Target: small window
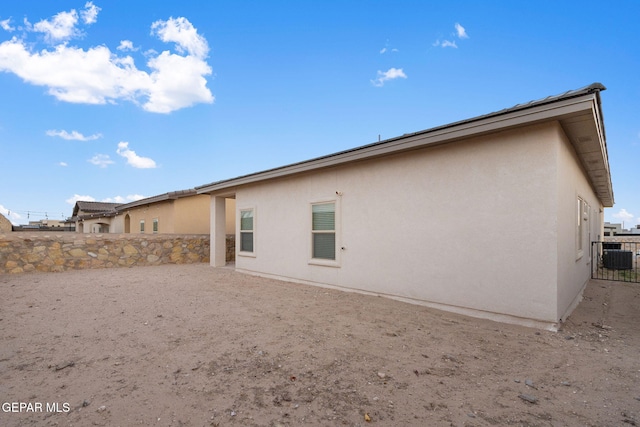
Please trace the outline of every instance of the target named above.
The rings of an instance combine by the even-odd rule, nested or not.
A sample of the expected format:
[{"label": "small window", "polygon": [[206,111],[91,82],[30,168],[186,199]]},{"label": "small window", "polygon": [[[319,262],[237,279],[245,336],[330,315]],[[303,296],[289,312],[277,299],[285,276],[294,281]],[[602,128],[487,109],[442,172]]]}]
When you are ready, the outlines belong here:
[{"label": "small window", "polygon": [[153,233],[158,233],[158,219],[156,218],[154,219],[153,220]]},{"label": "small window", "polygon": [[336,238],[335,203],[312,204],[312,258],[317,259],[332,260],[336,260]]},{"label": "small window", "polygon": [[245,252],[254,253],[254,209],[246,209],[240,211],[240,251]]},{"label": "small window", "polygon": [[140,220],[140,233],[144,233],[145,229],[145,222],[144,220]]}]

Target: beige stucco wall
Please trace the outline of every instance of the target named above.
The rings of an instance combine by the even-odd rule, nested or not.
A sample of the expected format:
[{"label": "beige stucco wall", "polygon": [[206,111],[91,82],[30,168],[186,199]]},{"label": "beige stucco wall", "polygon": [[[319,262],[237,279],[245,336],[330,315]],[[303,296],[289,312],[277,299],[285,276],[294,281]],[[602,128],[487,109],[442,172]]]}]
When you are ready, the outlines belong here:
[{"label": "beige stucco wall", "polygon": [[174,233],[197,234],[209,234],[210,230],[210,197],[207,195],[195,195],[195,196],[180,198],[175,200],[173,205],[174,211]]},{"label": "beige stucco wall", "polygon": [[[129,215],[130,227],[130,234],[153,234],[153,219],[158,218],[158,233],[179,234],[209,234],[210,214],[209,207],[210,199],[209,195],[196,195],[172,200],[166,200],[123,210],[113,219],[112,224],[113,233],[124,233],[127,214]],[[140,232],[140,220],[145,220],[145,228],[144,233]]]},{"label": "beige stucco wall", "polygon": [[[166,200],[148,204],[121,211],[115,217],[88,219],[82,220],[82,227],[76,226],[76,232],[81,233],[98,233],[99,224],[109,224],[109,233],[125,233],[127,214],[129,217],[131,234],[154,234],[153,229],[153,219],[158,218],[158,234],[209,234],[210,215],[209,211],[210,195],[195,195],[172,200]],[[145,228],[144,233],[140,232],[140,220],[145,220]],[[231,219],[230,230],[235,230],[233,219]],[[234,209],[235,205],[230,208]]]},{"label": "beige stucco wall", "polygon": [[[558,189],[559,125],[543,124],[335,168],[315,173],[242,187],[236,190],[236,214],[242,208],[255,208],[255,256],[236,255],[236,268],[241,271],[303,282],[378,293],[488,317],[497,314],[549,322],[558,321],[558,230],[561,225],[556,214],[560,198]],[[337,266],[323,266],[310,263],[310,202],[335,200],[339,209],[338,224],[339,251]]]},{"label": "beige stucco wall", "polygon": [[[603,223],[603,208],[586,177],[575,151],[562,129],[558,126],[557,162],[558,172],[557,189],[558,219],[557,223],[558,237],[557,241],[558,253],[558,260],[557,317],[564,320],[577,305],[582,292],[590,277],[591,267],[591,242],[601,240]],[[589,204],[589,221],[583,221],[583,250],[580,254],[577,247],[578,196]]]},{"label": "beige stucco wall", "polygon": [[225,201],[225,231],[227,235],[235,235],[235,228],[236,220],[235,216],[236,206],[236,200],[228,197]]},{"label": "beige stucco wall", "polygon": [[[158,218],[158,233],[175,233],[174,222],[174,217],[173,200],[159,202],[146,205],[143,205],[119,212],[123,222],[123,232],[127,214],[129,215],[130,221],[130,234],[153,234],[153,219]],[[140,220],[145,220],[144,233],[140,231]]]},{"label": "beige stucco wall", "polygon": [[93,233],[103,233],[103,231],[100,231],[100,226],[104,225],[109,227],[109,232],[111,233],[115,232],[112,229],[112,224],[113,218],[109,217],[104,218],[91,218],[76,222],[76,233],[90,234]]}]

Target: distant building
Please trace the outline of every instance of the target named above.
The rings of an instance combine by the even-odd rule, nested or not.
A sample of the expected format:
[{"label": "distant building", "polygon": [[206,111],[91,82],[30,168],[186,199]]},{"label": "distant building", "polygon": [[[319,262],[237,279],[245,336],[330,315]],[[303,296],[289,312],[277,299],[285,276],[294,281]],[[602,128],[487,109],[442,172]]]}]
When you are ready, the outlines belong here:
[{"label": "distant building", "polygon": [[114,232],[125,233],[150,234],[160,233],[177,234],[208,234],[210,230],[210,223],[209,212],[210,198],[205,195],[198,195],[194,189],[170,192],[118,206],[116,210],[118,214],[112,221]]},{"label": "distant building", "polygon": [[[210,234],[210,197],[206,195],[200,195],[193,189],[170,192],[124,204],[78,201],[74,208],[72,219],[76,224],[76,232],[81,233],[117,233],[150,234],[162,233],[167,234]],[[233,234],[236,226],[231,222],[229,226],[229,234]],[[236,208],[230,205],[231,213]]]},{"label": "distant building", "polygon": [[617,236],[640,235],[640,224],[633,228],[627,229],[623,229],[623,224],[604,222],[604,236],[609,236],[607,237]]},{"label": "distant building", "polygon": [[76,226],[75,228],[77,233],[110,233],[111,221],[117,214],[116,208],[122,204],[117,203],[111,203],[88,201],[77,201],[74,207],[72,217],[69,219],[74,222]]},{"label": "distant building", "polygon": [[604,236],[615,236],[621,233],[622,231],[622,225],[620,224],[613,224],[609,222],[605,222],[604,225]]},{"label": "distant building", "polygon": [[67,222],[63,220],[41,219],[43,220],[35,221],[29,221],[29,226],[34,226],[48,228],[63,228],[67,226],[68,226]]}]

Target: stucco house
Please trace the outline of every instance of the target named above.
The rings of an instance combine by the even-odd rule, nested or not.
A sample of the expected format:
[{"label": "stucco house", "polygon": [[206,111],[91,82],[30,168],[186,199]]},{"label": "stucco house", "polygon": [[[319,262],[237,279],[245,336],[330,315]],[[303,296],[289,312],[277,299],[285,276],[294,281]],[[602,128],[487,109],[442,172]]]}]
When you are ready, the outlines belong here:
[{"label": "stucco house", "polygon": [[117,208],[118,216],[114,223],[114,232],[125,233],[152,234],[157,233],[182,234],[209,234],[209,199],[200,195],[193,189],[170,192],[121,205]]},{"label": "stucco house", "polygon": [[121,205],[118,203],[113,203],[89,201],[77,201],[74,206],[73,212],[70,221],[75,223],[75,229],[77,233],[109,233],[112,219],[117,215],[116,208]]},{"label": "stucco house", "polygon": [[[209,216],[210,198],[205,195],[198,195],[194,189],[174,191],[124,204],[77,201],[72,218],[76,221],[76,231],[80,233],[118,233],[153,234],[159,233],[170,234],[209,234],[210,214]],[[228,228],[233,231],[234,227],[231,223]]]},{"label": "stucco house", "polygon": [[225,200],[235,198],[236,240],[236,271],[302,283],[380,295],[474,316],[553,329],[570,314],[580,300],[590,274],[589,242],[603,236],[603,208],[614,205],[600,95],[605,86],[597,84],[474,118],[418,132],[294,164],[196,187],[198,193],[211,195],[211,264],[215,267],[224,266]]}]

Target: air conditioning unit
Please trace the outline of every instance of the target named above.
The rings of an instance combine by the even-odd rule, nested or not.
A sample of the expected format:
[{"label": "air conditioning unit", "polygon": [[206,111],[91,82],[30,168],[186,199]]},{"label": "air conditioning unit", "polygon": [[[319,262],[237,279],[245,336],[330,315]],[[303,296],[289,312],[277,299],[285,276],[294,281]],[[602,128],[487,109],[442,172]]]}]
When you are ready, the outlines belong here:
[{"label": "air conditioning unit", "polygon": [[633,268],[633,255],[632,251],[620,250],[605,250],[603,256],[603,263],[604,267],[608,269],[619,270],[627,270]]}]

